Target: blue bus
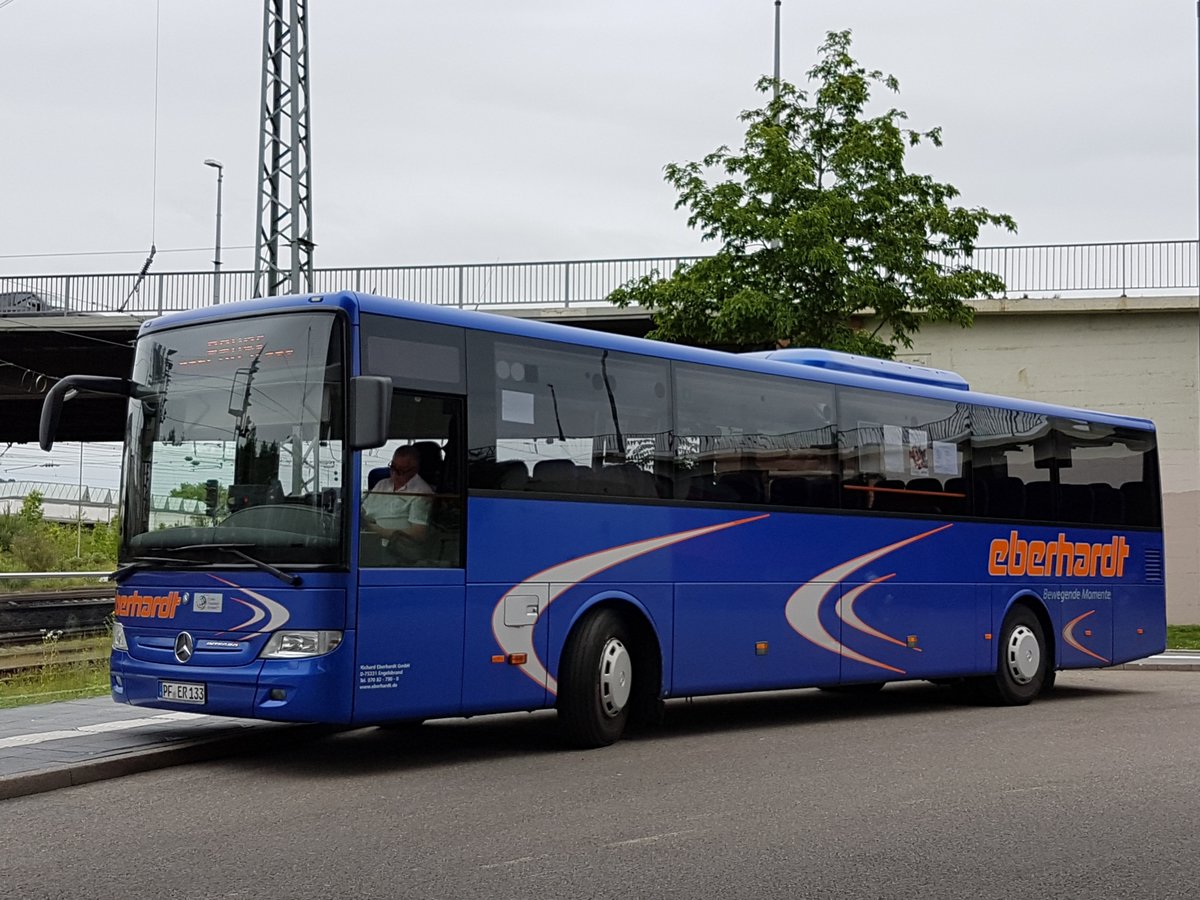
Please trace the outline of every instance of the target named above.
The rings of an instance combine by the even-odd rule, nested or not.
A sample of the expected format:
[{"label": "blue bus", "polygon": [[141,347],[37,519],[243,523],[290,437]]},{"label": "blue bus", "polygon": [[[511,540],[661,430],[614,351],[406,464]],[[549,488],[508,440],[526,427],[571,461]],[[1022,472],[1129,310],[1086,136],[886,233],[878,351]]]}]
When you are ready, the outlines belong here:
[{"label": "blue bus", "polygon": [[348,292],[263,299],[162,316],[141,326],[130,379],[72,375],[55,384],[44,405],[40,441],[50,447],[63,402],[81,391],[128,396],[111,685],[113,699],[138,706],[263,719],[367,725],[554,707],[572,744],[597,747],[619,739],[628,724],[658,720],[667,698],[804,687],[866,692],[893,681],[920,679],[965,685],[999,704],[1024,704],[1052,686],[1057,670],[1113,665],[1162,651],[1166,632],[1161,501],[1155,429],[1147,420],[981,394],[955,373],[816,350],[727,353]]}]

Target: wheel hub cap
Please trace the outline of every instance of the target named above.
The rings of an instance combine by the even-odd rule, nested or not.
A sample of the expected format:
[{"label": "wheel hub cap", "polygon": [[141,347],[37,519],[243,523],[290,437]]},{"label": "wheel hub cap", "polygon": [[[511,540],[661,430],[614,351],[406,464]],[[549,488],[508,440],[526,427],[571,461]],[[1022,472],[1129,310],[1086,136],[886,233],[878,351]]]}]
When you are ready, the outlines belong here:
[{"label": "wheel hub cap", "polygon": [[623,643],[615,638],[610,638],[604,646],[600,660],[599,687],[601,706],[606,716],[613,718],[620,714],[627,704],[631,692],[632,674],[631,657]]},{"label": "wheel hub cap", "polygon": [[1039,671],[1041,659],[1041,648],[1036,636],[1027,626],[1019,625],[1010,635],[1007,647],[1007,658],[1009,671],[1014,681],[1022,685],[1030,683]]}]

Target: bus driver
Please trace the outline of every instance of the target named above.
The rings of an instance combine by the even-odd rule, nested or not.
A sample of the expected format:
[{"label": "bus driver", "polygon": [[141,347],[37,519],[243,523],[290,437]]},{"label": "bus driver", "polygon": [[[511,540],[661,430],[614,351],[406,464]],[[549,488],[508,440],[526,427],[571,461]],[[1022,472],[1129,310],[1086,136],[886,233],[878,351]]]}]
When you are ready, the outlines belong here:
[{"label": "bus driver", "polygon": [[395,552],[410,554],[422,544],[427,536],[432,504],[433,489],[418,473],[418,452],[410,445],[398,447],[394,452],[387,477],[380,480],[368,493],[363,502],[365,528],[381,536]]}]

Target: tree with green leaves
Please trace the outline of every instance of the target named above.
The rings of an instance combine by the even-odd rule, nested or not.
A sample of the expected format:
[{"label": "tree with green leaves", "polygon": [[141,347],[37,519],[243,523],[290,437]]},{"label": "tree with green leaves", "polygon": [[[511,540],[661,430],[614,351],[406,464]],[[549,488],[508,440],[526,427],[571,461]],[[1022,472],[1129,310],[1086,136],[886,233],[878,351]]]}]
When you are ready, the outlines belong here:
[{"label": "tree with green leaves", "polygon": [[[170,490],[168,496],[207,502],[211,499],[209,484],[202,482],[184,482]],[[215,507],[224,506],[227,502],[228,487],[223,485],[217,488]]]},{"label": "tree with green leaves", "polygon": [[188,482],[184,482],[170,489],[168,496],[170,497],[188,499],[202,501],[206,500],[206,484],[199,482],[194,483]]},{"label": "tree with green leaves", "polygon": [[[1004,291],[1001,278],[968,265],[982,226],[997,226],[1015,232],[1015,222],[1007,215],[948,205],[959,193],[953,186],[905,170],[906,150],[923,142],[941,146],[940,128],[920,132],[903,127],[907,114],[895,108],[873,118],[865,115],[874,84],[898,93],[896,78],[862,68],[850,55],[850,31],[829,32],[808,78],[817,85],[810,94],[790,84],[763,77],[756,87],[775,96],[762,108],[741,113],[746,130],[743,146],[736,152],[723,145],[699,162],[666,165],[666,179],[680,195],[675,207],[689,209],[688,225],[722,246],[715,255],[678,267],[669,279],[656,272],[625,284],[609,297],[618,306],[638,305],[651,311],[655,324],[649,336],[670,341],[744,347],[811,346],[891,359],[898,344],[908,348],[923,321],[946,321],[969,327],[974,311],[966,301]],[[710,184],[709,172],[725,178]]]}]

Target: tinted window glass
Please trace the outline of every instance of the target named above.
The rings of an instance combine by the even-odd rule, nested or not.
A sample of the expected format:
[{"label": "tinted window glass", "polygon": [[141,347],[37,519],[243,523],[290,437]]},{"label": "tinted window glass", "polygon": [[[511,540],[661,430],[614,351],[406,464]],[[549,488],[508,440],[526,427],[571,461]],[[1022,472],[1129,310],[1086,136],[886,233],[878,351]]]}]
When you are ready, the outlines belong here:
[{"label": "tinted window glass", "polygon": [[1051,480],[1049,461],[1053,454],[1052,424],[1048,416],[1036,413],[975,405],[972,409],[973,438],[972,443],[976,514],[985,517],[1022,519],[1047,522],[1058,521],[1058,489]]},{"label": "tinted window glass", "polygon": [[669,438],[670,433],[669,366],[663,361],[582,346],[562,345],[482,334],[470,334],[471,430],[469,443],[471,487],[475,488],[642,498],[670,497]]},{"label": "tinted window glass", "polygon": [[967,404],[852,389],[839,390],[839,444],[843,468],[842,503],[845,508],[950,516],[966,514],[970,509],[969,454],[970,411]]},{"label": "tinted window glass", "polygon": [[461,329],[411,320],[369,315],[363,315],[361,328],[362,373],[389,376],[399,386],[418,390],[422,389],[458,393],[464,392],[464,335]]},{"label": "tinted window glass", "polygon": [[1055,449],[1051,468],[1059,483],[1060,519],[1065,522],[1113,526],[1128,525],[1157,526],[1161,521],[1158,497],[1155,439],[1154,434],[1079,420],[1056,419],[1054,423]]},{"label": "tinted window glass", "polygon": [[383,447],[363,452],[361,471],[360,564],[365,567],[460,567],[463,563],[463,498],[460,491],[462,398],[394,391],[388,442]]},{"label": "tinted window glass", "polygon": [[676,416],[676,497],[694,500],[729,503],[768,503],[785,506],[835,507],[834,389],[824,385],[786,378],[748,375],[729,370],[682,365],[675,366]]}]

